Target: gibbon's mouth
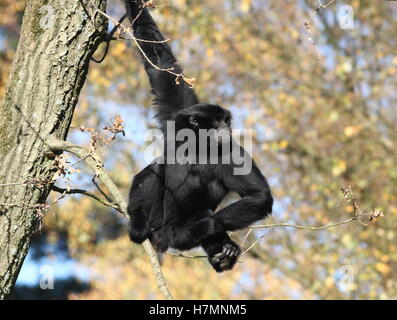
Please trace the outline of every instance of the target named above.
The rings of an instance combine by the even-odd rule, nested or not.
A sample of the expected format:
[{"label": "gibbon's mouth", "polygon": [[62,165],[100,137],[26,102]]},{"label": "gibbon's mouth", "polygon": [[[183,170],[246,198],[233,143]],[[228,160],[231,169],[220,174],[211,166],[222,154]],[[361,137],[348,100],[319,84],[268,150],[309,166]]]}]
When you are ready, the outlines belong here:
[{"label": "gibbon's mouth", "polygon": [[214,133],[214,139],[220,144],[230,141],[231,135],[230,129],[228,128],[222,128],[218,130]]}]

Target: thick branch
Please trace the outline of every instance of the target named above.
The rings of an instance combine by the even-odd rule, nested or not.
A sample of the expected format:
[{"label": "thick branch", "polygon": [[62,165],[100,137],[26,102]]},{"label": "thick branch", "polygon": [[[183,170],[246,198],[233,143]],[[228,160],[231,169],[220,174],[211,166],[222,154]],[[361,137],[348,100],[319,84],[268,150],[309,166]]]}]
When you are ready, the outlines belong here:
[{"label": "thick branch", "polygon": [[[71,153],[83,160],[90,167],[101,182],[107,187],[115,202],[121,210],[119,210],[125,217],[129,218],[127,211],[127,205],[117,186],[116,186],[107,172],[104,168],[100,158],[94,152],[90,153],[83,148],[72,143],[58,139],[54,137],[50,137],[47,141],[48,147],[53,151],[66,151]],[[157,255],[149,240],[144,240],[143,246],[149,257],[152,268],[155,275],[157,286],[166,299],[173,299],[172,295],[168,288],[161,270]]]}]

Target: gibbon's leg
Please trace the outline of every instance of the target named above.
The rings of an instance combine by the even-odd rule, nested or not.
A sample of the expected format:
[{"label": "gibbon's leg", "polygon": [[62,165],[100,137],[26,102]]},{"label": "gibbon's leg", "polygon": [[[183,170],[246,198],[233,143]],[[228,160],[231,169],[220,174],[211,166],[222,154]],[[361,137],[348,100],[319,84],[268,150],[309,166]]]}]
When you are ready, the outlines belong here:
[{"label": "gibbon's leg", "polygon": [[159,243],[161,251],[165,251],[169,247],[181,250],[188,250],[201,245],[208,256],[208,261],[217,272],[221,272],[226,270],[230,270],[234,266],[241,251],[238,245],[230,239],[226,232],[216,232],[216,235],[209,236],[204,238],[192,238],[191,233],[191,228],[199,221],[214,214],[211,209],[200,212],[189,218],[177,222],[164,227],[153,237],[160,237],[153,241]]}]

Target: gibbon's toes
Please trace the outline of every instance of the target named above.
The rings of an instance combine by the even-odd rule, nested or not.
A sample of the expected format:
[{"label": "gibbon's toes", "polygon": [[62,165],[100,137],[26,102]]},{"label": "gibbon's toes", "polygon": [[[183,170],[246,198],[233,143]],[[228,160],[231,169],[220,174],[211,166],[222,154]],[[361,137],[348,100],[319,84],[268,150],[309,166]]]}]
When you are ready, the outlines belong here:
[{"label": "gibbon's toes", "polygon": [[240,253],[240,249],[237,244],[232,243],[228,243],[224,245],[223,246],[222,252],[217,253],[213,256],[209,257],[209,261],[210,263],[217,272],[221,272],[232,269],[237,260],[238,257]]},{"label": "gibbon's toes", "polygon": [[239,247],[236,245],[229,243],[228,243],[223,246],[223,253],[227,256],[231,258],[234,257],[238,256],[240,253],[241,252]]},{"label": "gibbon's toes", "polygon": [[144,228],[140,230],[133,226],[130,226],[129,230],[129,234],[131,241],[135,243],[140,244],[144,241],[149,238],[150,234],[148,228]]},{"label": "gibbon's toes", "polygon": [[147,234],[134,232],[130,232],[129,234],[131,241],[135,243],[140,244],[148,238]]}]

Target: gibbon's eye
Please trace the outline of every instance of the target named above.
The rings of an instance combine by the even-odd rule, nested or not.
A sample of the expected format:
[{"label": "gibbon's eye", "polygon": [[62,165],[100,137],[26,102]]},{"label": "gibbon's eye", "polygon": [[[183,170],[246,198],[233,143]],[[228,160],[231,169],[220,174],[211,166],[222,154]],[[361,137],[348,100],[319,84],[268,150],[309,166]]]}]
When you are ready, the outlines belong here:
[{"label": "gibbon's eye", "polygon": [[231,117],[226,117],[225,121],[226,125],[230,127],[231,125]]},{"label": "gibbon's eye", "polygon": [[189,119],[190,124],[197,127],[199,126],[199,122],[198,118],[194,116],[190,116]]}]

